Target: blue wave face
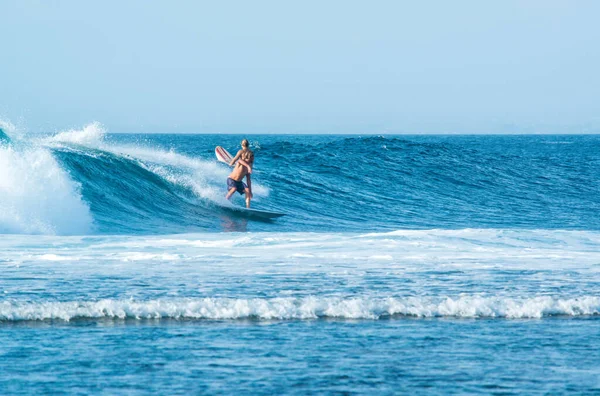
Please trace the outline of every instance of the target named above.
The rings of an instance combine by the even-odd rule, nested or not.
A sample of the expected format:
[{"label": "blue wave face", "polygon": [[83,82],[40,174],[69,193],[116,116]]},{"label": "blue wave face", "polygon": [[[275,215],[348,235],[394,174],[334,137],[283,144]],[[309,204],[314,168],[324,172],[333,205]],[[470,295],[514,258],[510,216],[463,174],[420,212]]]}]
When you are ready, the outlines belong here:
[{"label": "blue wave face", "polygon": [[366,230],[409,228],[551,228],[599,229],[600,223],[598,212],[600,200],[599,167],[600,138],[596,136],[508,136],[352,137],[282,137],[274,139],[266,136],[259,138],[261,149],[256,153],[260,161],[259,169],[266,169],[261,175],[272,190],[271,199],[278,210],[288,210],[295,214],[302,224],[322,230]]},{"label": "blue wave face", "polygon": [[[253,208],[287,213],[285,217],[272,222],[260,222],[241,218],[235,212],[225,209],[226,178],[230,169],[214,159],[214,147],[220,144],[235,154],[242,137],[229,135],[109,135],[97,142],[53,142],[45,147],[77,188],[93,219],[93,232],[116,234],[174,233],[204,231],[383,231],[399,229],[450,228],[600,229],[600,136],[407,136],[397,137],[303,136],[249,136],[256,158],[253,180],[256,198],[253,202]],[[232,204],[242,206],[244,201],[237,195]]]},{"label": "blue wave face", "polygon": [[80,147],[56,148],[52,150],[58,160],[81,186],[83,198],[89,203],[98,231],[112,233],[172,233],[187,232],[202,229],[212,229],[216,227],[215,210],[209,210],[207,205],[198,199],[191,190],[169,181],[146,168],[141,162],[105,151]]},{"label": "blue wave face", "polygon": [[6,133],[4,132],[2,128],[0,128],[0,144],[5,144],[10,143],[10,139]]}]

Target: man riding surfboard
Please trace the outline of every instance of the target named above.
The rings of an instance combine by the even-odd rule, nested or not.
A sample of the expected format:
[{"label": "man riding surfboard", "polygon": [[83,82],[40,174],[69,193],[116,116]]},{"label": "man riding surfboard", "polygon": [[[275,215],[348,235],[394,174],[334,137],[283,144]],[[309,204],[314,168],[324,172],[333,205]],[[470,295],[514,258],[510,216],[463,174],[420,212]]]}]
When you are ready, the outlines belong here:
[{"label": "man riding surfboard", "polygon": [[[254,157],[254,153],[249,148],[249,143],[247,139],[243,139],[241,143],[242,148],[231,161],[229,165],[235,167],[227,180],[228,191],[226,198],[229,200],[236,191],[240,194],[246,194],[246,208],[250,208],[250,202],[252,197],[251,182],[251,176]],[[242,181],[246,176],[247,184]]]}]

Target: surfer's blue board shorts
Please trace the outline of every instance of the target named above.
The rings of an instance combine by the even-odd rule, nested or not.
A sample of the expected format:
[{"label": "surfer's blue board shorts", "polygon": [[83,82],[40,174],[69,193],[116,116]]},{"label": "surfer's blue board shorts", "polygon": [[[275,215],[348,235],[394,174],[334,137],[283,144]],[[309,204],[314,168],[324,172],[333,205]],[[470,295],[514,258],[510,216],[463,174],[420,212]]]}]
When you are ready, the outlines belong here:
[{"label": "surfer's blue board shorts", "polygon": [[228,191],[232,189],[232,188],[236,188],[236,191],[240,194],[244,194],[244,191],[247,187],[247,185],[241,181],[237,181],[231,178],[228,178],[227,181]]}]

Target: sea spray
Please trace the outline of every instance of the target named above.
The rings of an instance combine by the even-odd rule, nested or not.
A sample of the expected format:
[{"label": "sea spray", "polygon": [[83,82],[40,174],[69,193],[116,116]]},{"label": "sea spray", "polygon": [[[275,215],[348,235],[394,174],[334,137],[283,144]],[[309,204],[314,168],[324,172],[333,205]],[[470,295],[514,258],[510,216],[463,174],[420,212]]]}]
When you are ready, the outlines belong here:
[{"label": "sea spray", "polygon": [[88,207],[82,200],[78,183],[72,180],[56,161],[49,150],[34,141],[21,140],[13,141],[6,132],[12,135],[19,135],[15,127],[7,122],[1,122],[0,127],[0,233],[49,234],[87,234],[93,230],[93,220]]},{"label": "sea spray", "polygon": [[0,148],[0,233],[53,234],[85,234],[91,232],[93,221],[88,207],[82,200],[77,183],[70,179],[68,174],[61,168],[47,149],[39,147],[19,148],[12,145]]},{"label": "sea spray", "polygon": [[69,130],[60,132],[48,138],[48,141],[66,143],[71,143],[80,145],[93,146],[101,144],[107,131],[100,122],[93,122],[86,125],[81,129],[69,129]]}]

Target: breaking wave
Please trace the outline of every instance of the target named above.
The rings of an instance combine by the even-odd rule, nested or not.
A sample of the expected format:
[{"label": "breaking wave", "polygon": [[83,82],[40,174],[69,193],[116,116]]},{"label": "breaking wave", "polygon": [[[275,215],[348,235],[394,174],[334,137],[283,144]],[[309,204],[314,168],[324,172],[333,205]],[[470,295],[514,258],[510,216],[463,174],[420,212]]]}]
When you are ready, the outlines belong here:
[{"label": "breaking wave", "polygon": [[86,234],[92,230],[93,219],[88,207],[81,197],[79,183],[70,178],[68,173],[64,170],[48,150],[38,146],[15,143],[0,128],[0,234]]},{"label": "breaking wave", "polygon": [[[109,135],[99,122],[41,138],[21,136],[17,142],[12,137],[16,129],[5,122],[0,133],[2,191],[0,207],[11,209],[0,221],[0,232],[29,233],[50,233],[157,234],[205,231],[388,231],[400,229],[462,228],[529,229],[600,229],[600,139],[594,136],[526,137],[423,137],[265,136],[251,143],[257,155],[256,178],[252,181],[256,207],[291,214],[273,223],[248,223],[240,220],[224,197],[228,168],[214,159],[214,147],[218,144],[231,149],[238,144],[238,137],[223,135],[186,136],[172,135]],[[21,191],[20,180],[29,186]],[[573,144],[552,144],[566,141]]]},{"label": "breaking wave", "polygon": [[455,298],[429,298],[419,297],[397,298],[331,298],[325,297],[254,299],[209,298],[195,299],[136,301],[107,299],[98,301],[44,302],[18,302],[0,301],[0,321],[21,321],[99,319],[180,319],[235,320],[245,319],[266,320],[350,319],[378,319],[408,317],[425,318],[443,317],[464,318],[503,318],[510,319],[539,318],[555,316],[586,316],[600,314],[600,298],[592,296],[564,299],[550,297],[508,298],[462,296]]}]

